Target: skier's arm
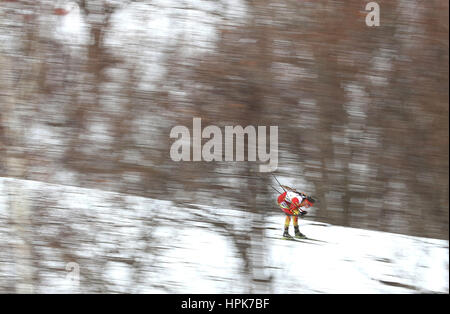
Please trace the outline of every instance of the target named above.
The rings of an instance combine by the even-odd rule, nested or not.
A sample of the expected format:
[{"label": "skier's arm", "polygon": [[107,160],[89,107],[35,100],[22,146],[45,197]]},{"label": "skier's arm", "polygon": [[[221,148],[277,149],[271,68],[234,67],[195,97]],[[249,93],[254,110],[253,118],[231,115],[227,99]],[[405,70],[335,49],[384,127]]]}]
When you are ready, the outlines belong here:
[{"label": "skier's arm", "polygon": [[300,202],[298,198],[296,197],[292,199],[290,207],[291,211],[296,215],[298,215],[302,216],[308,213],[300,207]]}]

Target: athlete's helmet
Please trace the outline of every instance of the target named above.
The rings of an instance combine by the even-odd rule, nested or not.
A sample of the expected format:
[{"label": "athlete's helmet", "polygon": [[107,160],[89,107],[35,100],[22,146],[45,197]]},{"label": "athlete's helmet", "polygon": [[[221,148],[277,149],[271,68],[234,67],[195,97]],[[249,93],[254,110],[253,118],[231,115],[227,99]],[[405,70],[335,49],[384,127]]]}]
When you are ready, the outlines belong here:
[{"label": "athlete's helmet", "polygon": [[306,196],[306,200],[309,205],[312,206],[313,206],[316,200],[312,197],[310,196]]}]

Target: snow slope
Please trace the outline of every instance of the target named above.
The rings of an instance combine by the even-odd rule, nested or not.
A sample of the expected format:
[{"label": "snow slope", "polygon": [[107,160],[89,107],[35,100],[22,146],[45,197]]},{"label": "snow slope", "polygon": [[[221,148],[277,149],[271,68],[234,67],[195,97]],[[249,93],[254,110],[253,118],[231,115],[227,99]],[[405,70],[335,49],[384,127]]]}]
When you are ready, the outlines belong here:
[{"label": "snow slope", "polygon": [[[0,282],[14,283],[21,275],[14,247],[21,242],[11,225],[11,214],[8,204],[12,186],[20,186],[30,204],[32,227],[28,227],[34,252],[41,258],[34,265],[39,279],[35,291],[40,293],[97,292],[93,288],[100,280],[103,292],[160,293],[420,293],[424,292],[449,293],[448,252],[448,241],[336,226],[304,219],[300,222],[302,233],[317,240],[289,241],[280,239],[284,217],[280,215],[269,216],[265,222],[264,240],[250,237],[249,259],[252,267],[247,272],[234,240],[225,233],[196,217],[191,209],[181,209],[171,202],[92,189],[0,177],[0,256]],[[223,209],[223,221],[238,228],[244,221],[239,211]],[[79,265],[80,280],[75,282],[68,275],[66,268],[69,262]],[[176,207],[176,216],[166,209]],[[45,200],[44,208],[36,206]],[[205,207],[196,211],[208,211]]]}]

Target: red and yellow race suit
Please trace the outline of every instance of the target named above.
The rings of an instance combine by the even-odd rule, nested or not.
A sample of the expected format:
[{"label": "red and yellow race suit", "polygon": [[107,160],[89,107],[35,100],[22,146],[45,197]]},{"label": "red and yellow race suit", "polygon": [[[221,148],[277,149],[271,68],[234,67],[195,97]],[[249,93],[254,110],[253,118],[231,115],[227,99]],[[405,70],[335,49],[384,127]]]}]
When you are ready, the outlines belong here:
[{"label": "red and yellow race suit", "polygon": [[301,208],[300,205],[304,199],[302,195],[298,193],[291,191],[287,191],[278,196],[277,202],[280,207],[286,215],[285,226],[285,230],[289,227],[292,215],[293,217],[293,224],[295,228],[298,228],[298,216],[302,214],[307,212]]},{"label": "red and yellow race suit", "polygon": [[305,212],[300,206],[304,198],[300,193],[293,192],[291,191],[287,191],[278,196],[277,202],[281,209],[288,215],[298,216],[299,215],[304,212]]}]

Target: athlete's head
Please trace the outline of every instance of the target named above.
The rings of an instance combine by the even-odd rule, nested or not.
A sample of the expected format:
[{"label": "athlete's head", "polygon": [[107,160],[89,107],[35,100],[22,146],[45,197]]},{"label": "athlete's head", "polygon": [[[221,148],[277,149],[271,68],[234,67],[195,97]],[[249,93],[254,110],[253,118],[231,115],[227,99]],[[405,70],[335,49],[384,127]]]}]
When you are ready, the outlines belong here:
[{"label": "athlete's head", "polygon": [[315,202],[315,199],[314,198],[310,196],[305,196],[307,197],[304,197],[302,202],[301,205],[303,207],[308,208],[313,206]]}]

